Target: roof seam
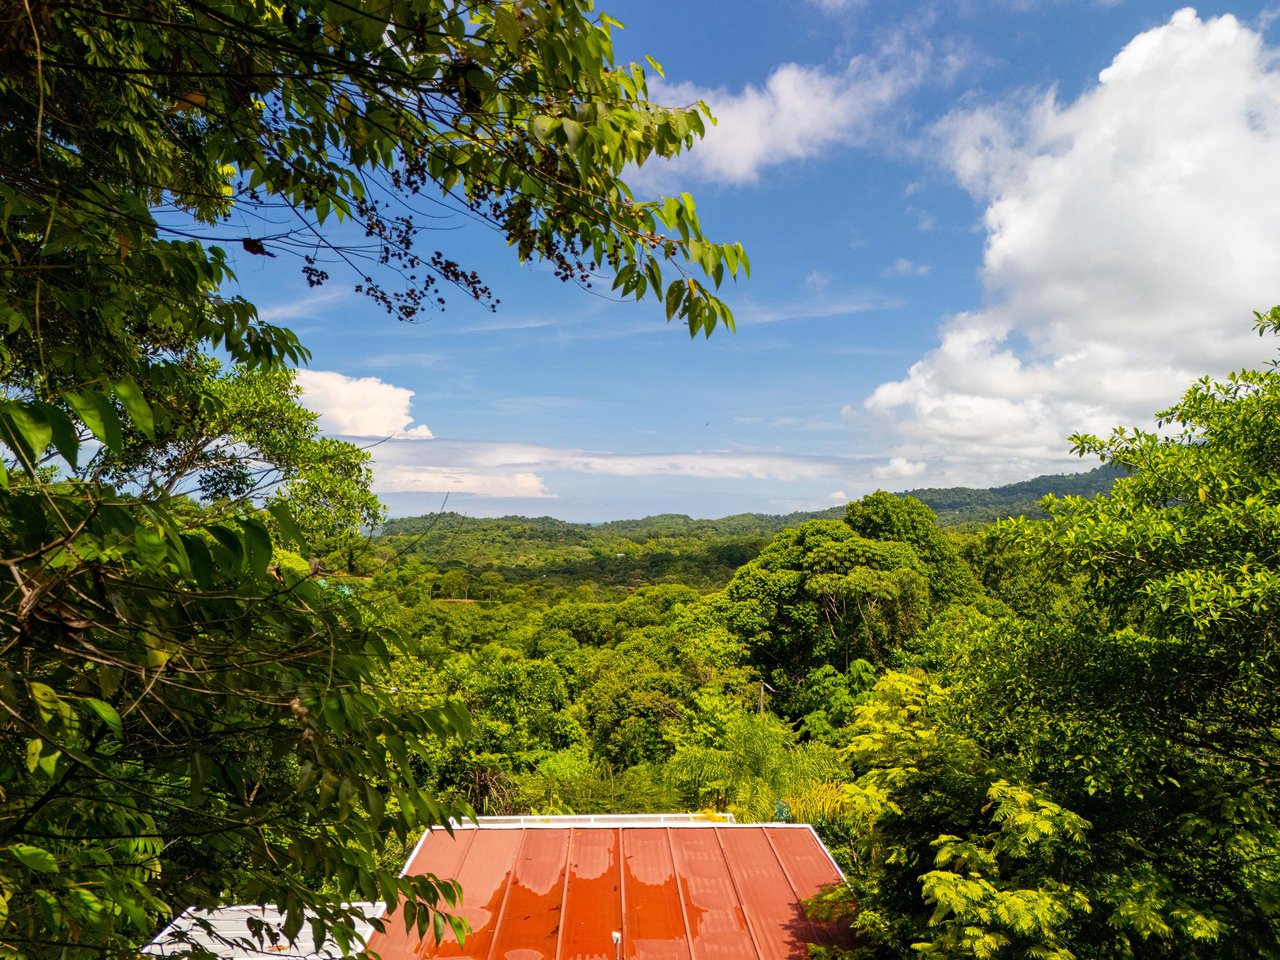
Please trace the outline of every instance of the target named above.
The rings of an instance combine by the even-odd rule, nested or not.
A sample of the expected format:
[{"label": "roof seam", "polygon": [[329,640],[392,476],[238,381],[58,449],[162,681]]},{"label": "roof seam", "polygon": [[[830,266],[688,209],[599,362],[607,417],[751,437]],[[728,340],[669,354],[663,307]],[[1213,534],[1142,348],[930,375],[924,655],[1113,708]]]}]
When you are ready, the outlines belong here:
[{"label": "roof seam", "polygon": [[687,888],[687,878],[683,877],[678,863],[671,830],[669,827],[666,831],[666,837],[671,858],[673,874],[675,880],[676,896],[680,909],[687,947],[690,960],[697,960],[694,956],[694,940],[689,924],[684,895],[681,888],[681,881],[684,880]]},{"label": "roof seam", "polygon": [[848,884],[848,879],[843,870],[837,862],[818,834],[815,827],[811,824],[803,824],[797,826],[803,826],[807,831],[827,861],[834,869],[839,877],[841,882]]},{"label": "roof seam", "polygon": [[520,863],[520,859],[529,836],[527,831],[522,834],[516,854],[516,861],[506,873],[503,895],[496,915],[494,920],[492,937],[486,957],[490,960],[494,960],[494,955],[501,931],[505,916],[505,912],[516,873]]},{"label": "roof seam", "polygon": [[630,942],[627,926],[626,879],[627,867],[623,831],[621,827],[614,828],[617,837],[618,855],[618,863],[620,914],[619,922],[622,948],[620,952],[625,958]]},{"label": "roof seam", "polygon": [[573,845],[575,837],[575,829],[570,826],[563,867],[563,880],[560,899],[560,910],[557,925],[557,937],[553,960],[559,960],[561,955],[568,905],[569,885],[572,861]]},{"label": "roof seam", "polygon": [[737,902],[737,907],[742,916],[743,920],[756,955],[757,960],[766,960],[765,956],[753,926],[750,913],[747,909],[738,880],[732,865],[729,861],[719,829],[714,831],[724,865],[726,873],[730,880]]}]

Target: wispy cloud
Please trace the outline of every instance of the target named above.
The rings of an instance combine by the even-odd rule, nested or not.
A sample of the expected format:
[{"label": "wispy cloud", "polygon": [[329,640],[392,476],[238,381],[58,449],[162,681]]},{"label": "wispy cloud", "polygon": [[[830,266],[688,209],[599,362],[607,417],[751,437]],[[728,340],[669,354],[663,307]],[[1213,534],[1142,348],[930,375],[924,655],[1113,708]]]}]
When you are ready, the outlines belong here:
[{"label": "wispy cloud", "polygon": [[513,442],[436,439],[421,442],[411,438],[394,440],[379,447],[376,455],[379,461],[401,465],[448,466],[466,469],[520,468],[547,471],[566,471],[617,476],[684,476],[710,478],[743,478],[788,480],[829,476],[866,461],[867,457],[830,457],[762,452],[715,450],[660,453],[636,453],[563,448]]},{"label": "wispy cloud", "polygon": [[809,0],[812,4],[818,7],[826,13],[833,15],[845,15],[860,10],[866,6],[867,0]]},{"label": "wispy cloud", "polygon": [[469,323],[450,328],[446,332],[459,335],[467,335],[481,333],[541,329],[560,325],[563,321],[546,318],[511,318],[475,323]]},{"label": "wispy cloud", "polygon": [[299,299],[284,303],[259,306],[258,313],[259,319],[266,323],[278,324],[310,317],[337,303],[353,296],[351,290],[331,287],[327,289],[314,291]]},{"label": "wispy cloud", "polygon": [[823,417],[803,417],[789,416],[767,417],[737,416],[733,418],[733,422],[744,425],[755,425],[788,431],[819,432],[842,429],[845,425],[841,421]]},{"label": "wispy cloud", "polygon": [[744,304],[736,313],[737,322],[741,325],[754,325],[827,318],[900,308],[905,303],[901,299],[874,291],[856,291],[848,294],[769,305]]},{"label": "wispy cloud", "polygon": [[914,205],[907,207],[907,212],[915,221],[916,229],[922,233],[930,233],[937,229],[938,225],[937,217],[923,208]]},{"label": "wispy cloud", "polygon": [[436,366],[448,359],[447,355],[439,353],[415,352],[406,352],[375,355],[363,358],[362,362],[365,366],[377,368],[420,367],[431,367]]},{"label": "wispy cloud", "polygon": [[552,497],[547,476],[566,473],[623,478],[680,477],[707,480],[762,480],[786,483],[820,480],[843,482],[851,476],[869,477],[877,458],[857,456],[816,456],[737,450],[707,450],[661,453],[638,453],[562,448],[522,443],[439,439],[396,439],[374,448],[376,487],[380,492],[467,492],[483,496]]},{"label": "wispy cloud", "polygon": [[478,472],[453,467],[398,464],[377,464],[373,490],[378,493],[463,493],[482,497],[544,499],[553,499],[554,495],[548,491],[542,479],[532,472],[524,471],[500,472]]},{"label": "wispy cloud", "polygon": [[929,274],[931,267],[927,264],[919,263],[906,258],[900,258],[882,270],[882,275],[888,278],[921,277]]},{"label": "wispy cloud", "polygon": [[582,397],[547,395],[527,395],[496,398],[490,403],[497,411],[515,413],[545,412],[588,407],[599,407],[603,401]]},{"label": "wispy cloud", "polygon": [[[692,151],[673,160],[647,163],[633,179],[642,185],[657,189],[693,177],[724,183],[743,184],[755,182],[766,169],[824,155],[840,145],[866,145],[883,138],[887,128],[897,122],[893,110],[908,95],[943,72],[928,43],[921,37],[896,34],[885,41],[873,54],[856,56],[837,69],[792,63],[777,65],[761,85],[749,84],[737,91],[661,80],[651,83],[650,94],[656,102],[678,104],[706,101],[718,121]],[[853,5],[835,1],[830,9]]]}]

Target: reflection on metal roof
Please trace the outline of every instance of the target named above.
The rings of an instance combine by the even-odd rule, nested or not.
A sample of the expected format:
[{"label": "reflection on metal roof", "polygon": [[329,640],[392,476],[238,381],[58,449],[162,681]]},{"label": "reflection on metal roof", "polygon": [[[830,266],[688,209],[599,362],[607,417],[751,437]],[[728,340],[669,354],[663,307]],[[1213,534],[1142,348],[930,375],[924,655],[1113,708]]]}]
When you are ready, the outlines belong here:
[{"label": "reflection on metal roof", "polygon": [[[807,943],[830,944],[848,936],[807,920],[800,903],[826,886],[843,881],[840,872],[810,827],[799,825],[738,825],[705,821],[627,821],[624,826],[545,820],[538,822],[456,827],[452,837],[439,829],[426,835],[406,867],[406,874],[430,873],[460,882],[464,900],[456,911],[473,929],[461,946],[449,933],[442,942],[407,934],[397,915],[387,918],[385,933],[374,933],[368,948],[386,960],[425,960],[442,956],[482,960],[778,960],[807,959]],[[620,947],[615,948],[614,932],[621,934]]]},{"label": "reflection on metal roof", "polygon": [[[317,948],[309,925],[305,924],[292,945],[280,933],[285,919],[275,908],[256,906],[225,906],[208,910],[189,908],[176,918],[141,952],[154,956],[182,956],[208,952],[226,960],[334,960],[343,956],[342,951],[331,938]],[[275,944],[268,938],[259,948],[248,923],[251,918],[256,918],[280,934]],[[379,916],[384,907],[380,904],[358,903],[351,905],[366,917]],[[355,924],[355,930],[367,943],[372,931],[371,923]]]}]

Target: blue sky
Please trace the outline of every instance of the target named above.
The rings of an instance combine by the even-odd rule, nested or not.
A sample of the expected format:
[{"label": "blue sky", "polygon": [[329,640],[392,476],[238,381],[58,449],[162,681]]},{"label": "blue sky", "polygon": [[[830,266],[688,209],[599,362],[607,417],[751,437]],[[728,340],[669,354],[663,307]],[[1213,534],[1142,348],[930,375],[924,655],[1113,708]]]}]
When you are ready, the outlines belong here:
[{"label": "blue sky", "polygon": [[704,97],[721,121],[685,160],[636,171],[637,193],[694,192],[704,225],[715,238],[744,242],[753,260],[752,280],[727,289],[739,330],[696,340],[664,321],[659,304],[620,304],[558,282],[545,267],[518,266],[495,236],[452,220],[421,242],[477,269],[503,303],[492,315],[456,297],[445,312],[413,326],[393,320],[337,279],[312,292],[286,261],[241,256],[239,287],[269,318],[295,328],[314,353],[300,380],[326,431],[375,446],[377,488],[394,515],[449,509],[479,516],[515,513],[595,521],[674,511],[700,516],[822,508],[879,488],[995,484],[1093,466],[1069,456],[1068,434],[1149,422],[1193,377],[1267,362],[1274,350],[1250,331],[1251,313],[1280,299],[1280,9],[1259,5],[1058,2],[977,0],[908,4],[850,0],[630,1],[600,5],[627,26],[615,39],[622,59],[652,54],[667,68],[654,98],[677,104]]}]

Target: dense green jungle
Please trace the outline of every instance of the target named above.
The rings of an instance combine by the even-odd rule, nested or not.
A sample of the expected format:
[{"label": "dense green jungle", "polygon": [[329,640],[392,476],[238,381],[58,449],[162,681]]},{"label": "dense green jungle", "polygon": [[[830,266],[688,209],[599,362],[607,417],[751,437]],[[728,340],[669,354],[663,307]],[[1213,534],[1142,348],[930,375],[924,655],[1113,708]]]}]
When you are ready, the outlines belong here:
[{"label": "dense green jungle", "polygon": [[441,743],[428,771],[436,794],[462,798],[481,814],[718,811],[751,820],[826,817],[822,803],[840,778],[851,713],[904,643],[957,599],[994,609],[1033,602],[1002,564],[990,530],[977,519],[1042,514],[1043,496],[1104,494],[1124,471],[1107,465],[1083,474],[1047,476],[992,490],[961,488],[876,494],[848,506],[779,516],[746,514],[711,520],[669,515],[593,525],[522,516],[485,519],[446,513],[389,520],[377,535],[331,553],[318,571],[334,585],[372,601],[397,629],[412,635],[421,654],[395,664],[396,689],[410,703],[462,699],[472,715],[471,737]]},{"label": "dense green jungle", "polygon": [[517,517],[478,519],[448,513],[389,521],[378,536],[328,556],[323,574],[368,601],[418,648],[391,667],[395,695],[413,707],[462,701],[471,713],[471,735],[435,741],[420,771],[440,799],[470,804],[479,814],[694,811],[813,823],[851,880],[811,909],[854,925],[862,937],[858,957],[935,956],[1161,956],[1175,942],[1190,956],[1258,956],[1275,945],[1276,837],[1272,771],[1276,725],[1269,606],[1275,576],[1260,563],[1274,485],[1276,375],[1270,371],[1226,384],[1200,383],[1165,417],[1188,431],[1173,440],[1139,432],[1075,439],[1077,450],[1105,460],[1093,471],[996,488],[879,492],[823,513],[696,520],[676,515],[593,525]]},{"label": "dense green jungle", "polygon": [[[742,514],[716,519],[693,519],[683,515],[665,515],[595,524],[572,523],[548,517],[473,518],[450,512],[388,520],[370,542],[326,558],[331,569],[369,572],[393,558],[418,560],[429,592],[437,598],[495,600],[508,584],[520,584],[524,600],[531,591],[544,599],[584,586],[594,591],[668,583],[684,584],[702,590],[722,588],[738,568],[759,554],[777,533],[808,521],[844,519],[846,507],[782,515]],[[905,492],[932,509],[939,525],[955,531],[972,533],[998,520],[1017,516],[1044,517],[1040,502],[1045,495],[1090,497],[1107,491],[1123,469],[1106,464],[1084,473],[1043,476],[993,489],[931,488]]]}]

